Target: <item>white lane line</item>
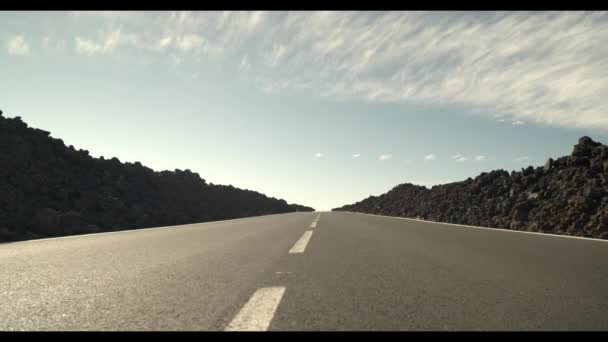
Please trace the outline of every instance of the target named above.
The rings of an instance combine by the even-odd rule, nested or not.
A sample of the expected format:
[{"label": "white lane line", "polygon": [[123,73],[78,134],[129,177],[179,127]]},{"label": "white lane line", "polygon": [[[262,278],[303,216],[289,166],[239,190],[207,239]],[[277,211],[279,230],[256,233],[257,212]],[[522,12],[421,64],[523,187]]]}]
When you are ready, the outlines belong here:
[{"label": "white lane line", "polygon": [[287,287],[267,287],[258,289],[225,329],[225,331],[266,331],[268,328],[275,314],[277,308]]},{"label": "white lane line", "polygon": [[313,231],[309,230],[305,231],[301,238],[298,240],[289,252],[290,254],[299,253],[303,253],[313,233]]},{"label": "white lane line", "polygon": [[[120,234],[138,232],[143,232],[163,229],[167,229],[167,231],[175,231],[174,228],[184,228],[198,226],[203,226],[206,228],[216,228],[225,223],[229,223],[272,216],[287,215],[291,213],[285,213],[281,214],[271,214],[232,219],[212,221],[179,225],[143,228],[129,229],[96,233],[92,233],[76,235],[72,235],[56,237],[36,239],[17,241],[13,242],[14,244],[33,243],[49,240],[57,240],[72,239],[92,237],[102,235]],[[209,227],[207,226],[215,226],[216,227]]]},{"label": "white lane line", "polygon": [[317,222],[315,221],[311,223],[310,228],[316,228]]},{"label": "white lane line", "polygon": [[588,240],[602,242],[608,242],[608,240],[596,238],[592,238],[575,236],[556,234],[550,233],[532,232],[516,230],[496,228],[458,224],[435,221],[393,216],[380,215],[363,213],[355,212],[348,212],[351,213],[365,215],[395,219],[399,219],[412,221],[416,221],[426,223],[430,223],[468,228],[469,228],[498,231],[508,233],[517,233],[539,235],[547,237],[568,238],[573,239]]}]

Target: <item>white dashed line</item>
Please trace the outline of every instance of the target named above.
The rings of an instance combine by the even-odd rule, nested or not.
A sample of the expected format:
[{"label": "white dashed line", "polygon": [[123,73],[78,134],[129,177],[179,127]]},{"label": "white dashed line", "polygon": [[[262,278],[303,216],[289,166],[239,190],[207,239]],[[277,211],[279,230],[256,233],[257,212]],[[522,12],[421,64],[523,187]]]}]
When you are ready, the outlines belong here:
[{"label": "white dashed line", "polygon": [[226,328],[225,331],[266,331],[268,328],[275,314],[277,308],[281,300],[286,289],[285,287],[269,287],[258,289]]},{"label": "white dashed line", "polygon": [[310,228],[316,228],[317,222],[318,221],[313,221],[310,226]]},{"label": "white dashed line", "polygon": [[313,231],[309,230],[305,231],[301,238],[298,240],[289,252],[290,254],[299,253],[303,253],[313,233]]}]

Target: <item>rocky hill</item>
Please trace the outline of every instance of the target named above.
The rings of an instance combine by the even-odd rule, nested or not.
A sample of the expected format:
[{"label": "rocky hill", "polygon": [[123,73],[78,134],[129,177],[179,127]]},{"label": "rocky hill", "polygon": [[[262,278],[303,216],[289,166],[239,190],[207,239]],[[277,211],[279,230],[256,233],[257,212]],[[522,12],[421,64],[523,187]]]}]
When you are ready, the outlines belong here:
[{"label": "rocky hill", "polygon": [[372,196],[356,203],[333,209],[335,211],[348,211],[423,219],[433,221],[537,232],[542,232],[608,239],[608,146],[594,141],[588,137],[582,137],[574,147],[571,155],[562,157],[556,160],[548,159],[544,166],[527,168],[509,173],[503,170],[482,173],[474,179],[434,186],[430,189],[412,184],[401,184],[381,196]]},{"label": "rocky hill", "polygon": [[77,150],[72,146],[66,147],[62,140],[50,137],[50,132],[30,127],[19,118],[4,118],[0,112],[0,241],[12,241],[37,238],[191,223],[297,211],[313,211],[313,208],[293,204],[253,191],[240,189],[229,186],[209,184],[196,173],[186,170],[156,172],[140,163],[123,163],[116,159],[92,158],[86,150]]}]

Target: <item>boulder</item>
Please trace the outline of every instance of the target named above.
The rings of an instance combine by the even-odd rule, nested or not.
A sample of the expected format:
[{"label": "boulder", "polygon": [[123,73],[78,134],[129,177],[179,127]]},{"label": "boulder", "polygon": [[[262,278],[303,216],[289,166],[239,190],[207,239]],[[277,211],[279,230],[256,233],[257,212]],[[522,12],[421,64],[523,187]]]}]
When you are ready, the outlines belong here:
[{"label": "boulder", "polygon": [[553,165],[554,160],[551,158],[549,158],[546,162],[543,168],[544,171],[547,172],[550,170]]}]

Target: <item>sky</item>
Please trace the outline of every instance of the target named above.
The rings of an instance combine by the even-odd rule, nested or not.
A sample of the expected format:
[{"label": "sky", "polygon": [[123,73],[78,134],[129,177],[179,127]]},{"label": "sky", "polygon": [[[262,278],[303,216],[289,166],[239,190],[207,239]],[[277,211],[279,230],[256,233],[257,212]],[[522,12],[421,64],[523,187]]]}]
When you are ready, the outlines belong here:
[{"label": "sky", "polygon": [[0,12],[0,108],[6,117],[21,116],[30,126],[50,131],[52,136],[95,156],[116,157],[125,162],[139,162],[156,170],[190,169],[210,183],[232,185],[325,211],[385,192],[402,182],[429,186],[463,180],[494,169],[516,170],[569,154],[581,135],[604,143],[608,142],[608,12],[146,12]]}]

